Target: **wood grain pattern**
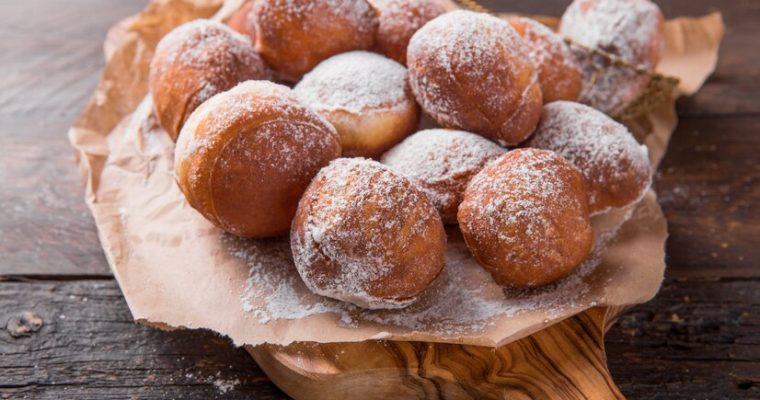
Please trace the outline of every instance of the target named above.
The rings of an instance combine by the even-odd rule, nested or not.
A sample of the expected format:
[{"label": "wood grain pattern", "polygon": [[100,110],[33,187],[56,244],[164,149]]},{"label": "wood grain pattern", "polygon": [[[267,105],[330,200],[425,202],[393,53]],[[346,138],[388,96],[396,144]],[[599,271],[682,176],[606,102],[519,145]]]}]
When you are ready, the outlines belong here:
[{"label": "wood grain pattern", "polygon": [[[65,2],[0,0],[3,17],[0,32],[0,149],[7,149],[0,161],[0,329],[14,311],[39,310],[48,324],[29,338],[12,339],[2,328],[0,332],[0,398],[189,398],[284,398],[242,350],[231,349],[228,342],[208,332],[161,332],[134,325],[105,262],[82,193],[65,132],[90,95],[103,62],[102,43],[109,25],[140,9],[146,1],[69,0]],[[696,96],[678,101],[681,122],[656,181],[661,202],[672,226],[668,247],[669,279],[656,299],[627,312],[607,336],[609,369],[628,398],[683,399],[704,398],[717,399],[760,398],[760,366],[758,250],[758,165],[760,105],[760,54],[755,48],[760,32],[760,2],[753,0],[660,0],[666,15],[701,15],[717,9],[724,14],[727,30],[717,71]],[[497,9],[559,15],[570,0],[486,0]],[[224,394],[213,384],[219,372],[220,383],[241,381]]]},{"label": "wood grain pattern", "polygon": [[[119,20],[140,10],[147,1],[119,1],[77,0],[64,2],[0,0],[3,15],[0,29],[0,148],[5,150],[0,160],[0,275],[28,275],[106,276],[110,274],[97,238],[93,221],[84,203],[81,182],[74,164],[74,155],[65,133],[91,94],[103,65],[102,45],[107,29]],[[99,18],[81,18],[85,10]]]},{"label": "wood grain pattern", "polygon": [[[166,332],[134,324],[118,286],[111,279],[63,282],[49,281],[0,282],[0,399],[123,399],[127,398],[152,399],[190,398],[205,399],[219,398],[242,399],[277,399],[285,397],[264,375],[245,350],[233,348],[229,340],[207,331],[188,331]],[[34,311],[43,319],[43,326],[39,331],[25,338],[12,338],[6,330],[6,320],[25,311]]]},{"label": "wood grain pattern", "polygon": [[369,400],[393,398],[406,399],[622,399],[623,395],[613,381],[607,368],[604,350],[604,334],[608,323],[618,310],[598,308],[577,315],[523,339],[498,348],[435,343],[375,341],[327,344],[297,343],[286,347],[274,346],[247,347],[259,365],[280,388],[296,399],[324,399],[351,398],[360,392],[362,398]]},{"label": "wood grain pattern", "polygon": [[[195,399],[223,398],[238,399],[276,399],[287,398],[266,377],[244,350],[233,348],[227,340],[207,331],[164,332],[134,324],[118,288],[113,280],[0,282],[0,398],[69,399],[103,399],[120,398],[161,399],[172,398]],[[760,330],[760,293],[757,279],[687,280],[668,280],[654,301],[625,312],[606,336],[609,368],[624,395],[632,399],[736,399],[760,397]],[[29,337],[14,339],[5,330],[6,320],[23,311],[35,311],[44,320],[42,329]],[[217,386],[231,385],[225,394]]]}]

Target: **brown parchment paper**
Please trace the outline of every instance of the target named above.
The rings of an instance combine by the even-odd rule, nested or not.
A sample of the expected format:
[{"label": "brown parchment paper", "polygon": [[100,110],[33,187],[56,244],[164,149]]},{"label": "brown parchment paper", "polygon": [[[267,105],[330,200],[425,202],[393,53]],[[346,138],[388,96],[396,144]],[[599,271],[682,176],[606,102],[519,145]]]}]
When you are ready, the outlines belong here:
[{"label": "brown parchment paper", "polygon": [[[647,301],[659,290],[664,270],[664,244],[667,234],[666,222],[651,190],[638,205],[594,218],[597,239],[594,254],[571,276],[547,288],[529,291],[504,291],[472,260],[455,228],[449,230],[446,270],[417,304],[400,311],[366,311],[309,293],[294,270],[286,239],[245,240],[222,233],[189,207],[175,184],[172,172],[173,146],[152,115],[152,104],[147,93],[147,68],[156,42],[174,26],[199,17],[226,18],[243,3],[239,0],[153,0],[141,14],[123,21],[112,29],[105,43],[106,67],[91,100],[68,133],[86,183],[86,200],[94,216],[103,249],[136,321],[164,328],[206,328],[230,337],[237,345],[286,344],[296,341],[341,342],[375,339],[414,340],[496,346],[518,339],[591,307],[626,305]],[[681,78],[678,95],[694,93],[714,68],[723,27],[719,13],[700,18],[671,20],[667,24],[667,51],[660,71]],[[677,120],[672,99],[649,114],[628,124],[649,149],[653,165],[658,165]]]}]

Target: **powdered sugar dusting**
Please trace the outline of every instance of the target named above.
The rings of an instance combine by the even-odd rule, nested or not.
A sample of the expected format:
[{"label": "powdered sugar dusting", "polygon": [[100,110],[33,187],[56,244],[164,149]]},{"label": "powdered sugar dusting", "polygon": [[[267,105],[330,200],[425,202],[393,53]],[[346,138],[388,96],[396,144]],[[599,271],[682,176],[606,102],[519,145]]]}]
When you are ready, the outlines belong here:
[{"label": "powdered sugar dusting", "polygon": [[[353,305],[314,294],[307,289],[295,270],[285,240],[269,241],[247,241],[229,236],[224,240],[231,255],[246,263],[250,270],[240,306],[262,323],[278,320],[300,319],[325,313],[335,315],[336,323],[345,328],[356,328],[372,322],[388,328],[404,328],[444,337],[477,334],[493,324],[494,319],[538,311],[546,313],[549,319],[561,316],[566,310],[593,306],[593,301],[588,299],[592,289],[588,281],[601,259],[601,252],[617,231],[617,226],[611,229],[598,230],[593,252],[571,275],[553,284],[541,288],[525,290],[505,289],[495,284],[490,276],[472,257],[459,233],[454,228],[448,231],[449,241],[446,253],[446,267],[441,275],[416,303],[400,310],[365,310]],[[630,217],[632,209],[627,211],[621,223]]]},{"label": "powdered sugar dusting", "polygon": [[[174,164],[179,164],[179,160],[196,153],[201,154],[207,151],[220,137],[214,133],[230,131],[240,120],[276,109],[280,116],[270,123],[259,128],[258,135],[271,136],[278,132],[285,132],[292,137],[297,145],[293,145],[291,141],[272,142],[272,145],[280,145],[279,151],[259,152],[250,155],[250,159],[273,166],[280,165],[311,167],[308,163],[317,161],[317,157],[303,158],[302,150],[315,150],[329,148],[331,144],[337,141],[337,133],[325,119],[313,113],[308,113],[314,122],[304,118],[305,108],[298,102],[290,89],[285,86],[265,81],[246,81],[228,91],[216,95],[203,104],[193,113],[184,126],[177,142],[176,160]],[[331,134],[321,135],[314,131],[332,130]],[[316,122],[321,126],[317,129],[309,123]],[[202,124],[203,132],[198,131]]]},{"label": "powdered sugar dusting", "polygon": [[197,19],[181,25],[170,32],[160,41],[157,48],[164,58],[162,62],[168,64],[178,63],[200,69],[213,68],[219,65],[218,52],[209,50],[221,48],[230,52],[234,55],[244,56],[253,51],[252,45],[249,38],[233,30],[226,25],[216,21],[205,19]]},{"label": "powdered sugar dusting", "polygon": [[295,86],[294,91],[300,100],[318,111],[342,110],[357,114],[380,109],[390,109],[408,102],[405,91],[406,79],[406,68],[397,62],[377,54],[364,51],[353,51],[329,58],[318,65]]},{"label": "powdered sugar dusting", "polygon": [[567,9],[561,20],[560,33],[573,40],[588,47],[595,48],[620,57],[625,61],[648,68],[654,68],[662,51],[662,16],[658,7],[649,0],[575,0]]},{"label": "powdered sugar dusting", "polygon": [[[444,14],[430,21],[415,33],[410,42],[407,55],[410,72],[410,85],[422,108],[439,123],[447,127],[459,127],[471,130],[473,114],[480,114],[480,125],[495,125],[497,130],[508,123],[525,94],[526,88],[515,84],[509,78],[529,64],[527,45],[505,21],[485,14],[459,10]],[[537,79],[537,74],[533,74],[534,83]],[[477,95],[477,102],[472,97]]]},{"label": "powdered sugar dusting", "polygon": [[202,19],[198,19],[179,26],[162,38],[156,49],[156,55],[151,64],[151,82],[168,87],[186,85],[193,82],[188,88],[193,90],[189,113],[195,107],[215,94],[228,89],[244,79],[269,79],[268,69],[256,52],[249,38],[216,21]]},{"label": "powdered sugar dusting", "polygon": [[251,241],[224,234],[222,240],[230,255],[243,261],[249,269],[249,274],[241,301],[243,310],[252,314],[262,324],[274,319],[297,319],[321,313],[341,313],[345,308],[341,302],[329,299],[312,293],[305,285],[296,272],[292,259],[288,239],[274,239],[263,241]]},{"label": "powdered sugar dusting", "polygon": [[536,36],[547,42],[550,45],[537,45],[529,46],[529,53],[531,58],[538,67],[547,63],[553,60],[561,60],[567,67],[578,68],[577,64],[564,41],[560,36],[543,24],[533,19],[525,17],[511,17],[525,25],[527,36]]},{"label": "powdered sugar dusting", "polygon": [[460,212],[460,223],[470,242],[478,244],[474,249],[486,265],[510,265],[520,272],[516,285],[533,286],[541,285],[547,276],[563,276],[568,264],[583,256],[582,251],[589,244],[591,229],[589,225],[586,195],[581,178],[573,168],[551,151],[530,149],[519,149],[510,152],[490,164],[471,180]]},{"label": "powdered sugar dusting", "polygon": [[627,63],[651,70],[655,68],[664,49],[663,18],[659,8],[648,0],[576,0],[567,9],[561,20],[560,33],[574,41],[570,47],[581,66],[583,86],[580,98],[582,102],[615,116],[621,112],[644,91],[650,80],[649,75],[640,73],[634,69],[612,61],[603,55],[592,52],[589,48],[603,51]]},{"label": "powdered sugar dusting", "polygon": [[355,0],[322,0],[318,1],[308,0],[268,0],[266,1],[257,1],[254,10],[259,13],[264,13],[271,18],[280,18],[282,22],[291,23],[299,21],[309,26],[324,25],[326,21],[314,20],[317,16],[324,17],[322,13],[326,12],[333,16],[347,21],[363,34],[369,33],[375,27],[363,24],[367,19],[367,15],[371,13],[371,8],[365,1]]},{"label": "powdered sugar dusting", "polygon": [[489,161],[503,154],[506,150],[494,143],[480,136],[464,131],[441,129],[431,129],[417,132],[389,151],[383,156],[381,161],[396,171],[413,180],[428,196],[439,211],[445,210],[455,203],[454,208],[458,205],[469,179]]},{"label": "powdered sugar dusting", "polygon": [[375,49],[401,63],[405,63],[408,43],[414,33],[428,21],[442,14],[446,11],[438,0],[368,0],[380,13],[378,31],[376,39]]},{"label": "powdered sugar dusting", "polygon": [[[422,193],[414,189],[409,181],[377,162],[359,158],[343,158],[334,161],[320,171],[301,203],[300,207],[308,207],[301,227],[295,222],[291,240],[295,264],[308,287],[318,294],[351,302],[367,308],[400,308],[408,305],[417,299],[381,298],[372,294],[374,284],[398,278],[394,285],[403,289],[407,283],[403,282],[404,270],[415,265],[400,265],[396,255],[427,232],[430,225],[438,217]],[[321,265],[328,263],[335,273],[326,273]],[[432,279],[438,271],[432,271]],[[428,275],[431,271],[422,271]]]},{"label": "powdered sugar dusting", "polygon": [[268,0],[255,1],[251,13],[254,17],[257,42],[256,47],[279,74],[284,79],[295,82],[299,80],[304,73],[310,70],[319,62],[333,55],[352,50],[370,48],[373,43],[377,27],[376,12],[365,0]]},{"label": "powdered sugar dusting", "polygon": [[[533,19],[525,17],[510,17],[509,21],[515,26],[521,26],[522,30],[516,29],[529,44],[529,55],[539,72],[539,78],[545,102],[552,101],[546,96],[561,94],[567,97],[569,93],[577,94],[577,80],[580,73],[580,67],[570,49],[561,36],[560,36],[543,24]],[[573,74],[574,79],[569,79],[568,74]]]},{"label": "powdered sugar dusting", "polygon": [[[597,209],[596,204],[610,196],[616,197],[626,195],[622,191],[631,186],[636,186],[635,193],[629,200],[636,201],[646,192],[651,182],[651,170],[646,146],[639,144],[625,126],[615,121],[601,112],[582,104],[564,101],[556,101],[544,106],[541,122],[527,146],[552,150],[578,167],[590,185],[590,204],[592,209]],[[600,198],[600,193],[604,194],[605,198]]]}]

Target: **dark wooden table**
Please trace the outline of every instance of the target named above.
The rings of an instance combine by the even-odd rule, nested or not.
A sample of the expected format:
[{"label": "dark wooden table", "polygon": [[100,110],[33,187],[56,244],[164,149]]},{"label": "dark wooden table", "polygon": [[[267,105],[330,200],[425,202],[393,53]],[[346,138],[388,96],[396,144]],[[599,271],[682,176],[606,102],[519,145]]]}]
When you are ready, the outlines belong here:
[{"label": "dark wooden table", "polygon": [[[103,64],[102,42],[109,25],[141,9],[146,1],[100,0],[51,1],[47,0],[0,0],[0,195],[0,398],[87,399],[126,398],[283,398],[244,350],[233,348],[228,340],[209,332],[162,332],[134,324],[99,246],[93,222],[83,202],[83,192],[65,132],[90,95]],[[667,279],[657,298],[628,312],[606,338],[610,369],[623,392],[631,398],[691,399],[760,398],[760,143],[760,0],[661,0],[661,6],[667,16],[700,15],[717,9],[723,12],[727,28],[718,69],[699,94],[679,102],[680,123],[655,181],[670,227]],[[498,9],[560,15],[568,0],[523,1],[487,1]],[[42,318],[42,328],[26,337],[17,337],[16,318],[28,310]]]}]

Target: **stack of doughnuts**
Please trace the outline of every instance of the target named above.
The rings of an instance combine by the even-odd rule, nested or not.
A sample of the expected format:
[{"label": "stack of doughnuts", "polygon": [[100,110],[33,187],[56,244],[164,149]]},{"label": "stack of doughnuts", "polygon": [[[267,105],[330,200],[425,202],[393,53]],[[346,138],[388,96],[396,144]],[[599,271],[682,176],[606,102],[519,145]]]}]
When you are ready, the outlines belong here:
[{"label": "stack of doughnuts", "polygon": [[[186,203],[217,227],[233,235],[254,238],[289,236],[295,267],[308,288],[315,293],[369,309],[402,308],[416,301],[444,270],[447,237],[444,224],[457,225],[473,257],[501,286],[527,288],[547,285],[569,275],[590,253],[594,243],[591,216],[637,203],[650,186],[652,173],[647,151],[624,126],[601,111],[575,101],[588,102],[584,68],[561,36],[532,19],[517,17],[505,19],[469,11],[447,11],[436,0],[250,0],[225,23],[199,19],[177,27],[159,42],[150,69],[150,88],[157,120],[175,143],[174,174]],[[560,34],[651,68],[659,59],[661,13],[646,0],[575,0],[563,18]],[[420,131],[421,111],[439,127]],[[629,97],[637,82],[621,82]],[[612,13],[622,15],[619,25],[605,19]]]}]

